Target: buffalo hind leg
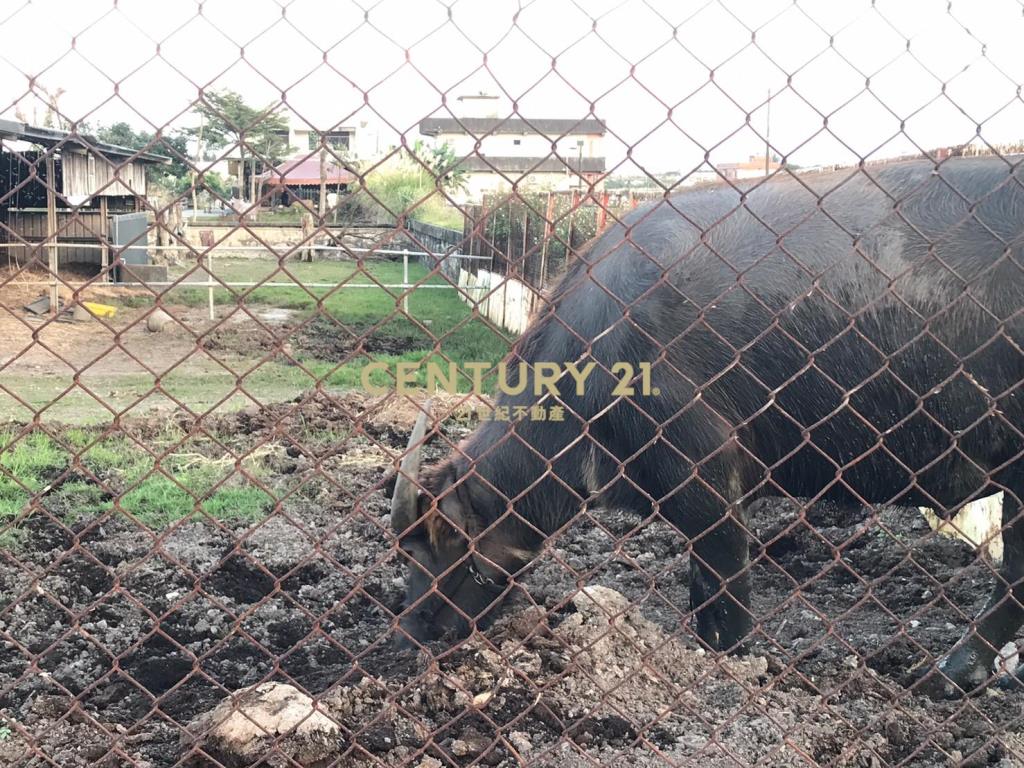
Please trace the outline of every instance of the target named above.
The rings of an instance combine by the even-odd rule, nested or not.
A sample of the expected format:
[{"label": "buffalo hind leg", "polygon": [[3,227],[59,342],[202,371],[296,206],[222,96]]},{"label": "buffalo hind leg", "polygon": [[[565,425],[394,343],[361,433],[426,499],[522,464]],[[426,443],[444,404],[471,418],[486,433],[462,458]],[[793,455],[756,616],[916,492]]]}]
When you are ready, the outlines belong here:
[{"label": "buffalo hind leg", "polygon": [[713,650],[735,652],[743,650],[743,642],[752,629],[749,547],[748,536],[742,514],[738,509],[722,516],[710,517],[692,513],[671,516],[671,521],[693,544],[690,559],[691,582],[690,587],[690,607],[696,618],[697,633],[702,641]]},{"label": "buffalo hind leg", "polygon": [[998,652],[1005,644],[1012,640],[1024,621],[1024,523],[1019,486],[1015,486],[1012,493],[1004,491],[1002,511],[1003,562],[989,601],[965,636],[939,663],[924,682],[924,690],[932,696],[950,698],[972,693],[988,682],[993,673],[993,663]]}]

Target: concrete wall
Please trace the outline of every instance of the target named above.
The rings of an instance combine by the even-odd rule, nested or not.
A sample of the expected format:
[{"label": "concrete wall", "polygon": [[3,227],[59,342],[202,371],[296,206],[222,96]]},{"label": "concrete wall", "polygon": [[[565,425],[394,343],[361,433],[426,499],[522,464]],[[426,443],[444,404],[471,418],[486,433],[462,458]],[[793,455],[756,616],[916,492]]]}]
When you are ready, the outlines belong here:
[{"label": "concrete wall", "polygon": [[[231,247],[264,247],[264,244],[278,248],[297,245],[302,242],[302,230],[298,227],[292,227],[251,224],[245,226],[225,225],[206,225],[201,222],[187,226],[186,241],[198,248],[201,244],[201,231],[212,231],[214,242],[219,245],[215,255],[221,256],[263,258],[267,257],[266,251],[240,250],[232,252]],[[343,242],[360,248],[375,243],[383,247],[395,237],[395,230],[391,228],[366,227],[346,230],[342,228],[330,229],[331,233],[343,238]]]}]

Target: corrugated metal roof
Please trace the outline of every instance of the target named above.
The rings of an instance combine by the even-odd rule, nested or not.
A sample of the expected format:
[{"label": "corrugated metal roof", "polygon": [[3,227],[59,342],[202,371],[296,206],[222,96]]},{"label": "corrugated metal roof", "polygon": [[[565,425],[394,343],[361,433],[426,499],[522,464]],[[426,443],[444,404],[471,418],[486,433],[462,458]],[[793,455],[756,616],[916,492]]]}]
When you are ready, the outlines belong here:
[{"label": "corrugated metal roof", "polygon": [[560,158],[551,156],[543,158],[537,157],[525,157],[483,156],[473,155],[462,159],[458,164],[458,168],[469,172],[496,171],[507,173],[545,173],[558,172],[565,173],[567,170],[580,173],[603,173],[606,169],[606,159],[602,157],[585,157],[581,159],[574,157]]},{"label": "corrugated metal roof", "polygon": [[0,119],[0,137],[10,139],[20,140],[50,147],[61,145],[77,149],[91,150],[107,156],[130,158],[134,161],[157,163],[170,163],[170,158],[162,155],[101,142],[87,135],[74,134],[56,129],[36,127],[23,123]]},{"label": "corrugated metal roof", "polygon": [[[257,177],[264,183],[292,186],[298,186],[319,185],[321,181],[320,172],[320,157],[316,156],[289,160],[279,164],[274,169],[264,172]],[[327,183],[332,185],[341,184],[348,184],[356,181],[356,175],[343,167],[333,160],[329,160],[325,163],[326,179]]]},{"label": "corrugated metal roof", "polygon": [[446,133],[471,134],[477,136],[488,135],[527,135],[540,134],[555,138],[565,135],[576,135],[580,134],[603,135],[607,132],[606,123],[597,119],[555,119],[551,118],[526,120],[519,118],[427,118],[420,121],[419,128],[421,134],[431,136]]}]

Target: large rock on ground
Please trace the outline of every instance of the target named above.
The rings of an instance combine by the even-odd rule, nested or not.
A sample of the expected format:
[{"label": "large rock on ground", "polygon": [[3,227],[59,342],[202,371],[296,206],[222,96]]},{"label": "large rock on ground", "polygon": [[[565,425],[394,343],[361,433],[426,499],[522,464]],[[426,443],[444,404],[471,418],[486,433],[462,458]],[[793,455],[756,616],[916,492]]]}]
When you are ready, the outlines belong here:
[{"label": "large rock on ground", "polygon": [[191,726],[192,733],[208,732],[205,738],[204,750],[226,766],[248,765],[262,757],[268,765],[313,766],[326,765],[337,752],[340,739],[339,725],[313,705],[313,700],[291,685],[280,683],[266,683],[237,692],[234,696],[223,701],[209,713],[198,718]]}]

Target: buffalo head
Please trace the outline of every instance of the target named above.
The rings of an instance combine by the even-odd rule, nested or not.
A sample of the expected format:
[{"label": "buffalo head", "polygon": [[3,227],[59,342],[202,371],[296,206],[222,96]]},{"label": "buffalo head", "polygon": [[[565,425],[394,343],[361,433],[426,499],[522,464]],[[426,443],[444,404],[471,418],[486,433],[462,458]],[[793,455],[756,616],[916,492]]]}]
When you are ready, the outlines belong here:
[{"label": "buffalo head", "polygon": [[427,414],[423,412],[417,421],[396,477],[391,505],[391,522],[407,567],[407,595],[400,621],[402,631],[398,642],[445,640],[453,641],[469,634],[472,628],[484,625],[507,591],[508,573],[501,564],[504,560],[499,535],[487,530],[476,506],[484,501],[480,493],[474,493],[474,477],[457,472],[455,461],[449,460],[421,472],[422,446],[426,432]]}]

